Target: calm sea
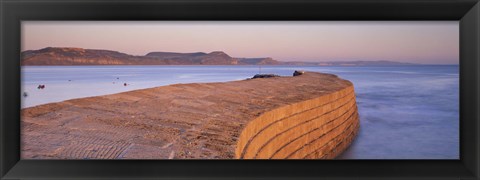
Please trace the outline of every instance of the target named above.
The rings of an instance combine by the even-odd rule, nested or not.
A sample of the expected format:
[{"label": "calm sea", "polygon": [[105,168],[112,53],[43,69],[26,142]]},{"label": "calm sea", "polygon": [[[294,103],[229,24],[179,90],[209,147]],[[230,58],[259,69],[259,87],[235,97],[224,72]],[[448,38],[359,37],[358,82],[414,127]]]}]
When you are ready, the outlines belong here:
[{"label": "calm sea", "polygon": [[[459,67],[455,65],[423,65],[421,66],[370,67],[323,67],[303,66],[299,67],[289,66],[235,66],[30,66],[22,67],[22,108],[70,99],[110,94],[133,90],[179,83],[206,82],[216,82],[246,79],[258,73],[272,73],[287,76],[291,76],[294,70],[314,71],[335,74],[354,83],[359,111],[361,125],[359,134],[350,148],[338,158],[343,159],[459,159]],[[37,89],[39,84],[45,85],[45,89]]]}]

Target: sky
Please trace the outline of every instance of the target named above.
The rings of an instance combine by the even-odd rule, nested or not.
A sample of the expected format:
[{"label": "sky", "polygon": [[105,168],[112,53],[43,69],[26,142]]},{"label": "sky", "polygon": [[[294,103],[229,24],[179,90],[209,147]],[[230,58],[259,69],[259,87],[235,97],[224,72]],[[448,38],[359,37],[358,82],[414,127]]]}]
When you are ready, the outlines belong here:
[{"label": "sky", "polygon": [[134,55],[144,55],[153,51],[176,52],[202,52],[223,51],[233,57],[269,57],[282,61],[304,61],[315,62],[336,61],[381,60],[426,64],[459,64],[459,21],[453,21],[22,21],[22,32],[21,47],[22,51],[41,49],[47,47],[75,47],[89,49],[99,49],[112,50]]}]

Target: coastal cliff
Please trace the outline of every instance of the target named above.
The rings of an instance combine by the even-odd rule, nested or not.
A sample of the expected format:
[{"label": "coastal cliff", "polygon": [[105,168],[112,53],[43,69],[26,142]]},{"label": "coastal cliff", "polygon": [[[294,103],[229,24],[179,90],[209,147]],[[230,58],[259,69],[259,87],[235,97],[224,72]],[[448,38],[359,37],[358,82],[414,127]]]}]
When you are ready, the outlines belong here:
[{"label": "coastal cliff", "polygon": [[354,139],[359,127],[359,121],[353,84],[334,75],[310,72],[298,76],[261,78],[218,83],[206,83],[176,84],[109,95],[69,100],[22,109],[21,133],[22,141],[21,157],[27,159],[235,159],[329,159],[334,158],[345,150]]},{"label": "coastal cliff", "polygon": [[59,47],[49,47],[37,50],[29,50],[21,52],[21,66],[53,66],[90,65],[275,65],[298,66],[407,66],[416,64],[382,60],[376,61],[348,61],[316,62],[304,62],[298,61],[288,62],[278,61],[270,57],[250,58],[246,58],[232,57],[221,51],[215,51],[208,53],[200,52],[188,53],[166,52],[150,52],[143,56],[135,56],[115,51],[105,50]]},{"label": "coastal cliff", "polygon": [[234,58],[221,51],[216,51],[208,53],[201,52],[191,53],[159,52],[151,52],[143,56],[135,56],[115,51],[77,48],[53,47],[48,47],[42,49],[25,51],[21,53],[21,65],[25,66],[34,65],[274,65],[279,64],[279,62],[270,58]]}]

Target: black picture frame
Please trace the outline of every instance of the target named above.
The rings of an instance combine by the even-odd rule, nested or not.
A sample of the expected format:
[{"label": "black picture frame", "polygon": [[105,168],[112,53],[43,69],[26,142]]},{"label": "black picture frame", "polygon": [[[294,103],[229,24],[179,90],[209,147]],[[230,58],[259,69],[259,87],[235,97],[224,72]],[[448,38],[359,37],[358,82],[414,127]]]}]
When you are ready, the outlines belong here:
[{"label": "black picture frame", "polygon": [[[0,0],[0,85],[0,179],[59,179],[73,178],[86,179],[90,178],[131,179],[171,178],[182,179],[314,179],[436,179],[479,179],[479,143],[480,53],[480,5],[477,0],[391,0],[387,1],[377,0],[176,0],[114,0]],[[445,20],[460,20],[460,160],[337,160],[333,161],[291,160],[132,160],[20,160],[20,24],[21,20],[140,20],[144,21],[157,20],[284,20],[292,21],[301,20]]]}]

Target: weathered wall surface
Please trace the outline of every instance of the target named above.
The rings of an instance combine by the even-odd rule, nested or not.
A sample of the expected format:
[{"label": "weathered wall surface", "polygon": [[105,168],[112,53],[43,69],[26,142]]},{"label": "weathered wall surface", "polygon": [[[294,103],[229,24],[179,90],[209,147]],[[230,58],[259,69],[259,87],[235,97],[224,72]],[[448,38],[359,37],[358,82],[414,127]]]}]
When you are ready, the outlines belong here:
[{"label": "weathered wall surface", "polygon": [[281,107],[265,113],[247,124],[241,134],[236,147],[236,158],[245,159],[330,159],[334,158],[341,153],[348,147],[355,137],[359,127],[359,121],[353,84],[341,90],[312,99]]}]

